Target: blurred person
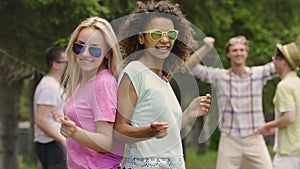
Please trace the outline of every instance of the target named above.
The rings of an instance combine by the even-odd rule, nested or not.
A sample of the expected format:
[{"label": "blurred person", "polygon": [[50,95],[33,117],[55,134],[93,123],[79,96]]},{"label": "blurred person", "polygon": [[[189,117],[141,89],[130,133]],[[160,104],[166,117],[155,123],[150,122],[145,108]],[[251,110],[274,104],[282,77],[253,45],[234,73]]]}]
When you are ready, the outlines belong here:
[{"label": "blurred person", "polygon": [[257,129],[257,133],[265,135],[270,135],[276,132],[275,139],[274,150],[276,153],[273,159],[273,165],[274,169],[300,169],[300,100],[300,79],[297,75],[297,70],[299,70],[300,60],[300,34],[297,41],[285,45],[277,44],[275,52],[273,59],[275,65],[276,71],[279,75],[281,80],[277,85],[275,95],[273,99],[275,114],[275,120],[268,122],[263,126]]},{"label": "blurred person", "polygon": [[265,121],[262,104],[262,94],[263,88],[267,81],[276,77],[274,62],[271,62],[261,66],[254,66],[250,67],[246,66],[246,62],[249,50],[248,42],[245,36],[240,35],[240,36],[231,37],[225,46],[225,55],[231,66],[229,69],[214,68],[199,64],[195,65],[190,63],[199,63],[205,55],[212,47],[215,39],[207,39],[207,44],[194,53],[191,57],[189,65],[196,77],[203,82],[210,83],[215,91],[217,96],[218,108],[220,121],[219,122],[219,129],[221,133],[218,149],[218,155],[216,169],[240,169],[244,157],[247,158],[254,168],[259,169],[272,169],[272,162],[263,135],[255,133],[257,129],[265,124]]},{"label": "blurred person", "polygon": [[34,119],[35,123],[34,128],[34,141],[36,145],[37,155],[44,169],[67,169],[65,155],[66,141],[64,137],[60,134],[60,123],[54,120],[52,116],[53,111],[63,110],[64,98],[64,91],[63,87],[61,83],[62,76],[66,68],[67,62],[66,55],[63,48],[57,46],[53,46],[48,48],[45,55],[48,68],[47,74],[43,76],[36,88],[34,94]]}]

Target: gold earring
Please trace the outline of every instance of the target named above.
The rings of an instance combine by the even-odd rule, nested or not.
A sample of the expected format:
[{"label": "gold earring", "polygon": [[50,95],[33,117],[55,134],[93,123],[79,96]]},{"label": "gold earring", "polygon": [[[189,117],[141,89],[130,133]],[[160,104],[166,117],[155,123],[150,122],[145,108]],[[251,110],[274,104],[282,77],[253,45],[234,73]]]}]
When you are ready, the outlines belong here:
[{"label": "gold earring", "polygon": [[141,40],[138,42],[142,45],[144,42]]}]

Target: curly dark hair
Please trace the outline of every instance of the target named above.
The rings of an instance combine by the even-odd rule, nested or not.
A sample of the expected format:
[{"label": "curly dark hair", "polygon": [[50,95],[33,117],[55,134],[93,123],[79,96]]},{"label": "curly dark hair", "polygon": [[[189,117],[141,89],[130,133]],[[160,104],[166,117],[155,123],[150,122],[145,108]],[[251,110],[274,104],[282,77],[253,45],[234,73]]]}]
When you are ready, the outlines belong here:
[{"label": "curly dark hair", "polygon": [[171,52],[169,57],[165,60],[163,68],[163,75],[171,79],[171,75],[175,72],[183,69],[183,62],[186,62],[192,50],[191,48],[195,43],[194,36],[193,38],[194,32],[190,25],[190,22],[187,21],[178,4],[173,4],[168,1],[161,1],[157,2],[149,1],[145,3],[138,1],[136,9],[127,19],[120,30],[120,34],[119,35],[121,51],[123,55],[124,59],[124,66],[126,66],[130,61],[137,60],[143,55],[141,53],[144,49],[144,45],[139,43],[138,33],[144,31],[150,21],[155,18],[168,18],[173,22],[175,30],[179,30],[178,38],[175,40],[174,45]]}]

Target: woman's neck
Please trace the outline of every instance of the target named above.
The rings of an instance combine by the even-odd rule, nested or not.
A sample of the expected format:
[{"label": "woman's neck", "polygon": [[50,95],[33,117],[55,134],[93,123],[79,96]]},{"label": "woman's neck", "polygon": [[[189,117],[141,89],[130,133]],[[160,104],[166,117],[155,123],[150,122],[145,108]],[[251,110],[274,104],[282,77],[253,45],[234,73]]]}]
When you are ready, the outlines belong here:
[{"label": "woman's neck", "polygon": [[161,69],[150,68],[150,70],[154,72],[156,74],[161,78],[163,78],[163,74]]},{"label": "woman's neck", "polygon": [[146,57],[142,57],[139,61],[140,61],[152,71],[156,74],[161,78],[164,80],[165,78],[163,75],[162,70],[164,62],[164,60],[160,60],[148,59]]},{"label": "woman's neck", "polygon": [[82,71],[80,82],[80,84],[85,84],[87,82],[99,72],[96,70],[93,71],[89,71],[89,72]]},{"label": "woman's neck", "polygon": [[161,71],[163,67],[164,63],[164,60],[160,59],[153,59],[153,57],[149,58],[150,57],[141,57],[139,61],[140,61],[150,69],[153,70],[151,69],[158,71],[156,70],[160,70]]},{"label": "woman's neck", "polygon": [[99,67],[96,69],[94,69],[90,71],[85,71],[81,70],[81,78],[79,83],[82,84],[86,83],[88,81],[97,74],[101,71],[107,68],[102,64],[101,63],[100,67]]}]

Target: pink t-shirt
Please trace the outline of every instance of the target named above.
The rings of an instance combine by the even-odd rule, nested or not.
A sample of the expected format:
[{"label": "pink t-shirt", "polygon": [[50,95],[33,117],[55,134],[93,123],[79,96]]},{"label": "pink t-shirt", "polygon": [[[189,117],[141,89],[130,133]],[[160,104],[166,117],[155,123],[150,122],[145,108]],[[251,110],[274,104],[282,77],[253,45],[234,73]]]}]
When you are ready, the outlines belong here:
[{"label": "pink t-shirt", "polygon": [[[106,69],[100,72],[86,83],[82,85],[77,87],[74,93],[72,98],[67,101],[64,107],[64,111],[66,115],[80,127],[88,131],[92,132],[96,132],[96,121],[102,121],[115,122],[115,120],[117,105],[117,84],[116,80],[112,74]],[[113,168],[117,168],[120,164],[123,158],[124,149],[124,145],[122,144],[113,143],[113,149],[108,153],[101,153],[94,150],[88,148],[78,143],[74,140],[70,138],[67,138],[67,155],[68,167],[72,169],[96,169],[103,168],[108,169]]]}]

